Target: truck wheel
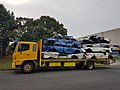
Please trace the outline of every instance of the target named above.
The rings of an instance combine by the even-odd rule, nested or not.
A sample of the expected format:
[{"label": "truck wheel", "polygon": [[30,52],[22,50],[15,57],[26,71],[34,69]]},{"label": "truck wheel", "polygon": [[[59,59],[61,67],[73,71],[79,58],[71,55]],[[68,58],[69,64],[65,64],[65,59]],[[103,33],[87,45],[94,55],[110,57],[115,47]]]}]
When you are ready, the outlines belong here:
[{"label": "truck wheel", "polygon": [[26,73],[31,73],[35,71],[35,67],[33,63],[31,62],[27,62],[23,63],[23,64],[21,68],[21,70],[22,72],[28,74]]},{"label": "truck wheel", "polygon": [[86,68],[86,69],[91,70],[95,68],[94,63],[93,61],[87,61]]}]

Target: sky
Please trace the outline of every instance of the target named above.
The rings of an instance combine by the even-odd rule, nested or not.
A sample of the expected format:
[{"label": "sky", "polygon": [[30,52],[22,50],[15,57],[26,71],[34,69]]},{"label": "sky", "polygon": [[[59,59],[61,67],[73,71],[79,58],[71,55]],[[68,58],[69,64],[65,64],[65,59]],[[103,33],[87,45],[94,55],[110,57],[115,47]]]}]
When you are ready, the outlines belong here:
[{"label": "sky", "polygon": [[75,37],[80,37],[96,33],[113,29],[120,28],[120,0],[0,0],[0,3],[4,4],[4,5],[7,9],[8,10],[13,11],[16,17],[21,17],[19,16],[32,18],[36,19],[39,18],[43,15],[53,17],[58,21],[63,24],[66,29],[67,27],[68,33],[68,35]]}]

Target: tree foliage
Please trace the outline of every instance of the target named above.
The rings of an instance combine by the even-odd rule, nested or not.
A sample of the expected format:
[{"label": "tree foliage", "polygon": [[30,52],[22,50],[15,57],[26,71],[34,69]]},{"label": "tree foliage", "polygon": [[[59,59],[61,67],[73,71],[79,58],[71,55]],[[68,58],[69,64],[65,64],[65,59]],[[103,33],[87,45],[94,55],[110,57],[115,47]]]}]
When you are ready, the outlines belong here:
[{"label": "tree foliage", "polygon": [[11,12],[5,8],[3,4],[0,4],[0,45],[2,48],[2,50],[0,50],[0,53],[4,54],[3,53],[5,52],[6,48],[8,45],[10,41],[10,38],[16,38],[16,37],[23,41],[38,41],[40,39],[44,38],[53,37],[55,33],[56,34],[61,34],[63,36],[67,35],[67,29],[63,27],[65,26],[62,24],[58,22],[60,21],[55,21],[57,20],[49,16],[42,16],[38,19],[34,20],[33,18],[19,17],[15,18],[14,14],[15,13]]},{"label": "tree foliage", "polygon": [[10,13],[10,11],[7,11],[5,7],[4,8],[3,4],[0,4],[0,39],[2,48],[1,53],[3,54],[9,42],[9,37],[11,37],[11,34],[15,28],[16,24],[15,26],[15,21],[13,12]]},{"label": "tree foliage", "polygon": [[63,24],[59,24],[59,22],[55,20],[55,19],[48,16],[41,16],[40,18],[35,20],[28,18],[24,18],[20,17],[16,19],[17,23],[19,28],[18,28],[20,32],[21,40],[33,41],[37,41],[41,38],[53,37],[55,33],[60,34],[64,36],[67,35],[67,29],[65,29]]}]

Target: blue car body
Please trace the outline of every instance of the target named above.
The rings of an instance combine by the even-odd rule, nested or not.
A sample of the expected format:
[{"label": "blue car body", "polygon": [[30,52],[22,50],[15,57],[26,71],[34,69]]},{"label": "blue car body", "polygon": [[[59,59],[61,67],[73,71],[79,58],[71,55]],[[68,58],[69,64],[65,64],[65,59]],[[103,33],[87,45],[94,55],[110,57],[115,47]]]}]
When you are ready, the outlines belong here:
[{"label": "blue car body", "polygon": [[75,41],[71,40],[62,39],[52,38],[47,38],[43,40],[43,51],[49,51],[56,52],[64,54],[73,54],[80,53],[83,51],[80,49],[81,45],[80,42]]}]

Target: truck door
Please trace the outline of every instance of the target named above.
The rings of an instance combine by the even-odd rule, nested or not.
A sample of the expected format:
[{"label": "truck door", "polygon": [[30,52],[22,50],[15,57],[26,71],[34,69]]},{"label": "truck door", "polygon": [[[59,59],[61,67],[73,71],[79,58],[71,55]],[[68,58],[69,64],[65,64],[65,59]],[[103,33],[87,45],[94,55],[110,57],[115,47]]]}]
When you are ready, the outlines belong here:
[{"label": "truck door", "polygon": [[35,43],[30,44],[32,43],[19,43],[17,47],[17,49],[14,55],[16,58],[16,59],[20,61],[21,60],[33,60],[37,59],[37,44]]},{"label": "truck door", "polygon": [[16,53],[15,54],[17,60],[24,60],[28,58],[29,58],[30,54],[29,51],[30,53],[30,44],[19,43],[18,46],[18,48],[16,49],[18,49]]}]

